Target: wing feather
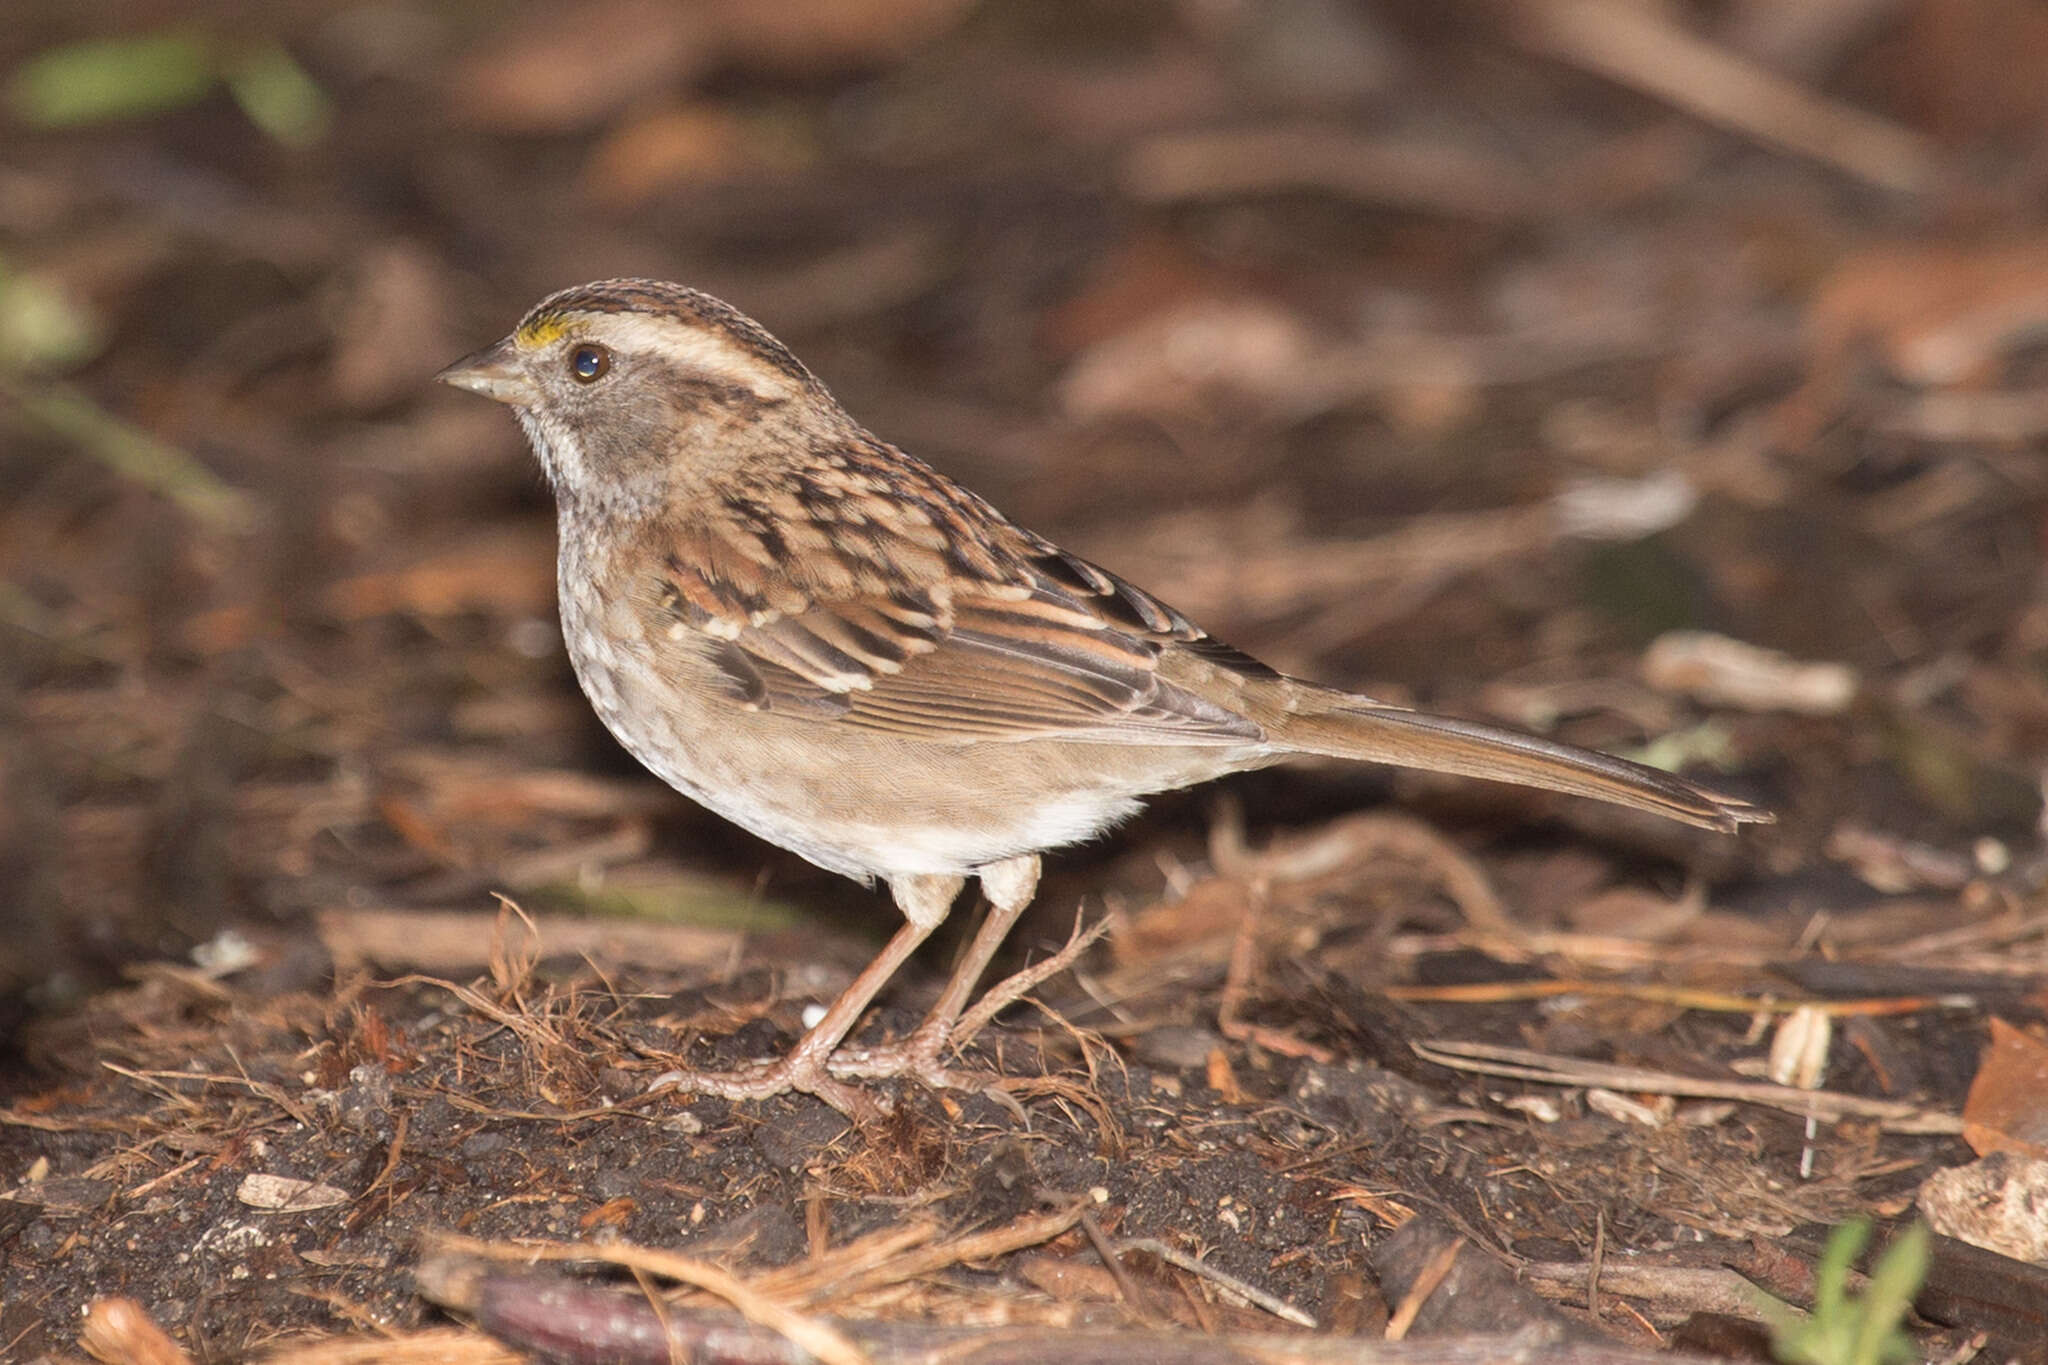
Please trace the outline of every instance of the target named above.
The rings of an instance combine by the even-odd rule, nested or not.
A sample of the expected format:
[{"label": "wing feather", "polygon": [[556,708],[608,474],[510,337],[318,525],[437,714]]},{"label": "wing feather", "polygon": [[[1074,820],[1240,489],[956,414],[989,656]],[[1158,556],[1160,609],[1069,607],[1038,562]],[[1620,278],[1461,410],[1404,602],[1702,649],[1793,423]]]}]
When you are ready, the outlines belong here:
[{"label": "wing feather", "polygon": [[[895,503],[876,495],[870,480],[834,490],[828,460],[792,495],[725,498],[688,528],[662,527],[658,578],[635,593],[658,648],[691,650],[711,663],[737,706],[936,741],[1059,738],[1111,743],[1245,744],[1264,738],[1248,717],[1160,676],[1159,659],[1168,646],[1193,645],[1214,664],[1262,671],[1262,666],[1211,640],[1177,611],[1122,580],[1015,527],[967,492],[918,465],[911,495]],[[775,554],[790,538],[768,518],[828,505],[836,511],[829,553]]]}]

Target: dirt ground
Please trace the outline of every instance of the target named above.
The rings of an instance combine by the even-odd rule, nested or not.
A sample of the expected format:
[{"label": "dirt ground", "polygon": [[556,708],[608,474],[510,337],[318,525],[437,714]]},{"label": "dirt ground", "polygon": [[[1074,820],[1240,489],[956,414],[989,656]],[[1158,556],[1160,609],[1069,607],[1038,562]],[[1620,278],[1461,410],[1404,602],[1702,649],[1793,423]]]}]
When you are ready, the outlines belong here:
[{"label": "dirt ground", "polygon": [[[1489,4],[867,0],[85,5],[15,0],[0,52],[0,1360],[1025,1359],[1635,1360],[1660,1351],[1772,1359],[1758,1293],[1809,1308],[1830,1228],[1870,1216],[1882,1246],[1918,1217],[1941,1233],[1908,1330],[1923,1359],[2048,1361],[2048,1237],[2019,1210],[2048,1173],[2048,610],[2043,559],[2048,493],[2048,15],[2028,0]],[[805,1096],[744,1104],[646,1090],[664,1070],[776,1055],[894,927],[886,900],[738,833],[637,769],[581,701],[554,624],[553,506],[507,414],[430,380],[554,288],[619,273],[685,280],[759,317],[875,431],[1286,671],[1676,766],[1778,813],[1734,838],[1562,798],[1410,774],[1302,763],[1163,798],[1116,835],[1061,854],[998,970],[1018,970],[1098,924],[1104,935],[973,1040],[985,1093],[887,1086],[888,1116],[858,1125]],[[975,920],[966,903],[860,1028],[880,1040],[913,1026]]]}]

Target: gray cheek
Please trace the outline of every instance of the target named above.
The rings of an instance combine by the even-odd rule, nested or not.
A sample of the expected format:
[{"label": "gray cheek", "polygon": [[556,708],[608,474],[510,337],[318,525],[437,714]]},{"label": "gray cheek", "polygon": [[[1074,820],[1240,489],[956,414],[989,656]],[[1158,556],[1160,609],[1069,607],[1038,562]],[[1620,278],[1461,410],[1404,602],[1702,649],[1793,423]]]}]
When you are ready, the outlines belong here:
[{"label": "gray cheek", "polygon": [[549,385],[542,410],[519,410],[519,418],[564,507],[574,504],[583,514],[634,517],[661,507],[670,483],[670,457],[677,439],[676,412],[663,395],[648,393],[645,382],[630,374],[592,386],[575,386],[566,381]]}]

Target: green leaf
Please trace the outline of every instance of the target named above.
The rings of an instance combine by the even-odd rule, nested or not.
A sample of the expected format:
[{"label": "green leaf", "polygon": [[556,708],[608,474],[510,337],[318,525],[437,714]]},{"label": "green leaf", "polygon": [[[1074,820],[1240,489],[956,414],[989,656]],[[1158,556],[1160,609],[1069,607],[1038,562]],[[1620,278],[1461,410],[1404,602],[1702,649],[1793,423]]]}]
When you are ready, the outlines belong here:
[{"label": "green leaf", "polygon": [[1786,1306],[1768,1298],[1759,1306],[1772,1329],[1774,1355],[1785,1365],[1881,1365],[1918,1358],[1911,1341],[1900,1327],[1926,1274],[1930,1258],[1929,1232],[1923,1223],[1913,1225],[1895,1239],[1874,1268],[1862,1295],[1853,1297],[1847,1292],[1854,1263],[1872,1235],[1871,1220],[1859,1217],[1844,1224],[1831,1235],[1815,1270],[1815,1304],[1812,1316],[1802,1319]]},{"label": "green leaf", "polygon": [[31,275],[11,275],[0,267],[0,370],[55,372],[75,368],[99,352],[104,340],[96,319],[72,303],[61,290]]},{"label": "green leaf", "polygon": [[1892,1242],[1874,1268],[1864,1298],[1865,1315],[1854,1358],[1860,1362],[1915,1358],[1911,1345],[1898,1330],[1929,1270],[1931,1258],[1931,1235],[1927,1225],[1916,1221]]},{"label": "green leaf", "polygon": [[1816,1303],[1814,1317],[1817,1321],[1834,1321],[1848,1309],[1847,1285],[1856,1260],[1869,1240],[1872,1229],[1871,1219],[1859,1217],[1844,1223],[1830,1236],[1816,1267]]},{"label": "green leaf", "polygon": [[16,115],[33,126],[68,127],[133,117],[188,106],[204,98],[216,83],[217,67],[209,43],[190,33],[160,33],[151,35],[85,41],[52,49],[26,61],[8,82],[7,100]]},{"label": "green leaf", "polygon": [[331,105],[324,91],[280,44],[266,43],[236,57],[224,70],[230,93],[249,120],[274,139],[291,146],[306,146],[320,139],[331,121]]},{"label": "green leaf", "polygon": [[1722,720],[1707,720],[1696,725],[1661,736],[1627,755],[1647,765],[1675,772],[1694,765],[1711,766],[1725,771],[1732,770],[1737,760],[1733,729]]}]

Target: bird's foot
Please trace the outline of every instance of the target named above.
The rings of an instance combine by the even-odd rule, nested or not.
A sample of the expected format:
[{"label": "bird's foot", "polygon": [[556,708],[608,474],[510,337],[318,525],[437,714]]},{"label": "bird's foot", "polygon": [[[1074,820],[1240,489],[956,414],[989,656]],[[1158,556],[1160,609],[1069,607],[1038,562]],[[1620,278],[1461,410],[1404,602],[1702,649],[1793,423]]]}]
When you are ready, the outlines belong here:
[{"label": "bird's foot", "polygon": [[977,1075],[947,1067],[939,1060],[946,1050],[952,1030],[949,1022],[928,1020],[915,1031],[895,1043],[875,1047],[845,1046],[836,1051],[825,1064],[830,1075],[840,1079],[871,1081],[908,1076],[936,1089],[980,1089],[994,1079],[992,1075]]},{"label": "bird's foot", "polygon": [[796,1091],[816,1096],[858,1122],[880,1117],[892,1107],[889,1097],[858,1083],[903,1078],[914,1079],[934,1089],[955,1089],[989,1094],[1014,1106],[998,1073],[955,1069],[940,1060],[950,1051],[964,1048],[997,1014],[1070,966],[1109,928],[1106,920],[1084,930],[1078,927],[1059,951],[991,987],[973,1007],[955,1017],[935,1012],[900,1042],[878,1047],[843,1046],[828,1050],[825,1032],[808,1035],[787,1056],[726,1071],[669,1071],[656,1078],[647,1089],[711,1095],[733,1100],[761,1100]]},{"label": "bird's foot", "polygon": [[929,1020],[909,1036],[893,1044],[873,1048],[849,1047],[838,1050],[827,1063],[832,1075],[862,1082],[907,1077],[935,1090],[955,1090],[983,1095],[1000,1103],[1021,1122],[1029,1122],[1021,1103],[1009,1093],[1005,1078],[996,1071],[970,1071],[947,1066],[940,1060],[951,1040],[952,1028]]},{"label": "bird's foot", "polygon": [[780,1060],[757,1063],[729,1071],[674,1070],[661,1074],[648,1087],[648,1093],[667,1091],[716,1096],[731,1100],[762,1100],[793,1092],[810,1093],[858,1123],[881,1117],[890,1107],[887,1098],[855,1085],[844,1084],[829,1074],[825,1057],[794,1053]]},{"label": "bird's foot", "polygon": [[992,986],[975,1005],[953,1020],[935,1015],[926,1018],[911,1034],[896,1043],[878,1047],[841,1047],[825,1063],[832,1076],[848,1079],[872,1080],[908,1076],[934,1088],[991,1092],[1002,1080],[996,1073],[967,1072],[948,1067],[940,1059],[949,1051],[964,1049],[995,1016],[1052,977],[1069,968],[1110,926],[1106,919],[1085,930],[1078,927],[1059,951]]}]

